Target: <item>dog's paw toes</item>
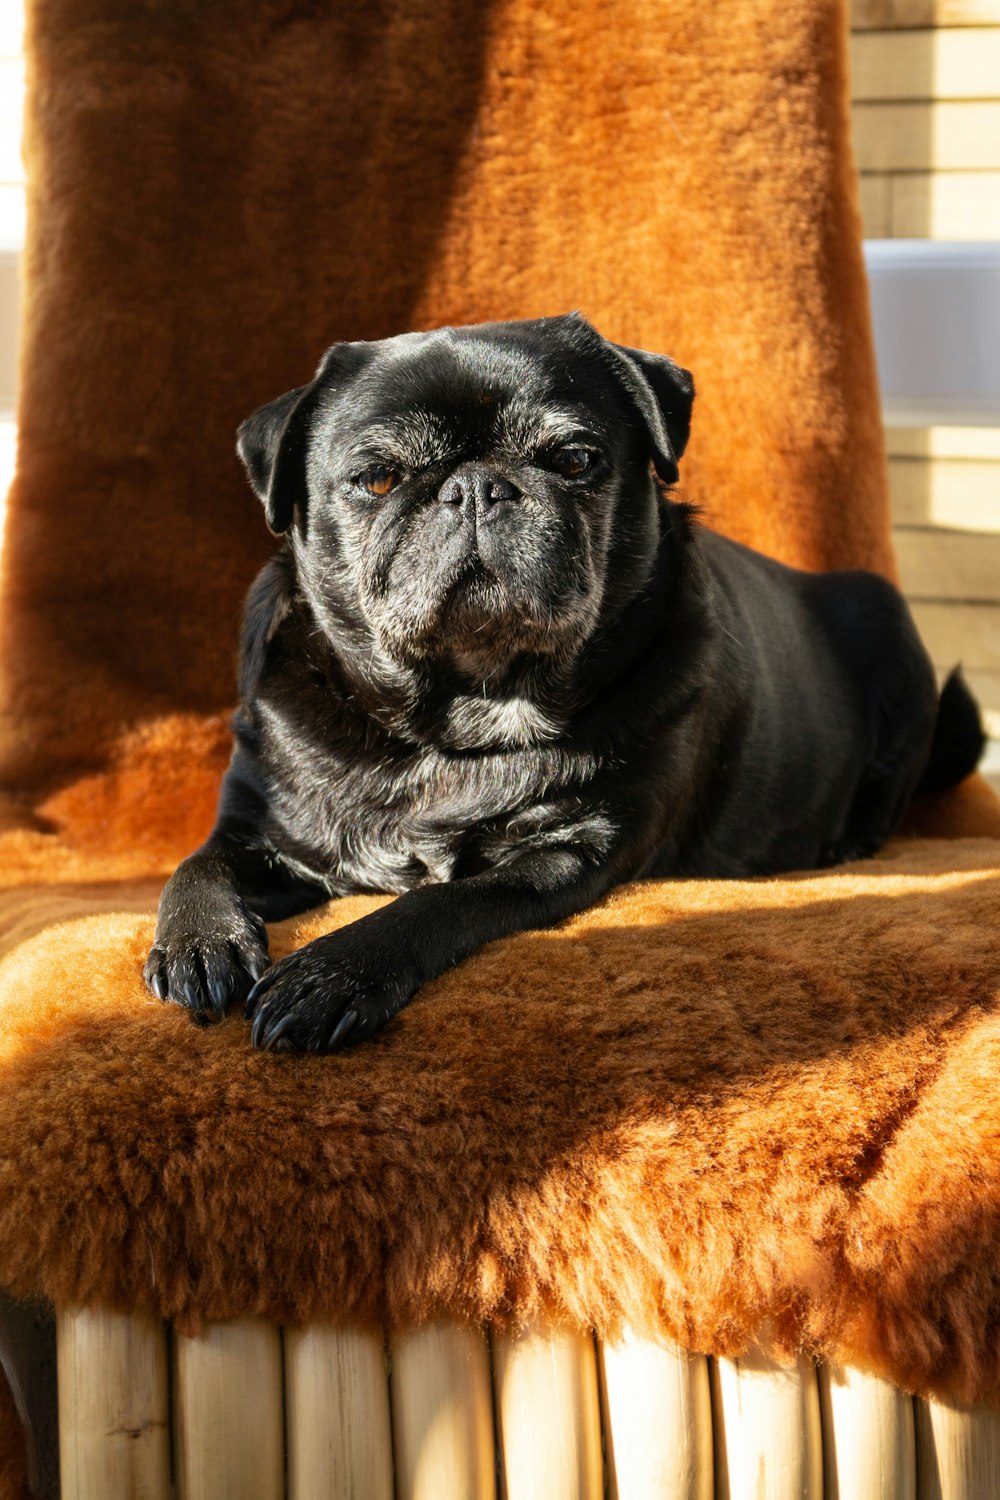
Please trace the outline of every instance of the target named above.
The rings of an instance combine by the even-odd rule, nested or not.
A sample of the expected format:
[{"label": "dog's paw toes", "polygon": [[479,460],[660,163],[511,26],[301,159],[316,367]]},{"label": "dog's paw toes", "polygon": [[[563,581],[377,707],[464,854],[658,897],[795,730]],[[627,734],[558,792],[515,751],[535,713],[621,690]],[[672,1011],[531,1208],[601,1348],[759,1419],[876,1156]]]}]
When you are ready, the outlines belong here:
[{"label": "dog's paw toes", "polygon": [[144,982],[148,990],[156,998],[162,1001],[167,1000],[169,989],[166,973],[166,956],[161,948],[154,946],[147,957],[143,973]]},{"label": "dog's paw toes", "polygon": [[[358,1029],[358,1012],[353,1006],[342,1011],[338,1005],[324,1002],[317,997],[302,998],[287,1009],[281,1009],[280,997],[276,995],[255,1010],[251,1032],[251,1042],[257,1049],[269,1051],[329,1053],[363,1039]],[[369,1035],[379,1028],[377,1023],[367,1030]]]},{"label": "dog's paw toes", "polygon": [[[311,989],[302,990],[285,975],[278,975],[277,966],[251,990],[246,1002],[245,1015],[251,1022],[251,1044],[260,1050],[299,1051],[324,1051],[322,1033],[327,1007]],[[268,985],[273,972],[277,982]]]},{"label": "dog's paw toes", "polygon": [[403,1007],[409,997],[406,989],[382,976],[378,982],[344,959],[312,953],[311,945],[274,965],[256,984],[247,998],[245,1013],[251,1024],[251,1042],[256,1049],[278,1051],[304,1051],[326,1053],[346,1048],[371,1037]]},{"label": "dog's paw toes", "polygon": [[249,986],[245,989],[241,988],[239,998],[244,1000],[249,990],[261,977],[270,966],[271,962],[268,952],[266,934],[262,932],[260,940],[251,942],[234,939],[228,940],[227,947],[235,966],[249,977]]},{"label": "dog's paw toes", "polygon": [[221,1016],[237,997],[248,976],[245,968],[233,951],[233,945],[227,943],[224,947],[207,947],[200,953],[200,965],[204,981],[204,988],[215,1012]]},{"label": "dog's paw toes", "polygon": [[[360,1018],[359,1010],[352,1006],[343,1011],[336,1023],[330,1035],[328,1045],[331,1050],[335,1050],[338,1046],[350,1044],[352,1033],[356,1032]],[[355,1040],[361,1039],[359,1033]]]},{"label": "dog's paw toes", "polygon": [[347,1005],[330,997],[306,996],[294,1003],[287,1009],[281,1009],[278,996],[260,1005],[254,1013],[251,1038],[254,1047],[267,1051],[328,1053],[345,1050],[375,1035],[398,1010],[398,1005],[356,1000]]},{"label": "dog's paw toes", "polygon": [[197,1020],[207,1022],[221,1019],[232,1005],[244,998],[269,964],[266,949],[261,943],[242,937],[194,938],[155,943],[146,962],[144,976],[147,987],[156,998],[180,1004]]}]

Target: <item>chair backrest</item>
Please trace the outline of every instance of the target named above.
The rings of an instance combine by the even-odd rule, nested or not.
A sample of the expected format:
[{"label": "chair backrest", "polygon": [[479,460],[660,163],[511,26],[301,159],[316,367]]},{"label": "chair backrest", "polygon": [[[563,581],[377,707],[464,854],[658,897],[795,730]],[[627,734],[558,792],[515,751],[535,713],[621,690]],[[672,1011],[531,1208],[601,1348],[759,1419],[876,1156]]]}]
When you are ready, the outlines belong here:
[{"label": "chair backrest", "polygon": [[580,309],[613,339],[670,353],[694,371],[699,395],[681,483],[708,523],[798,564],[892,568],[882,442],[846,111],[845,26],[840,0],[744,0],[715,8],[699,0],[465,0],[264,0],[258,4],[101,0],[55,7],[28,0],[28,234],[18,476],[9,503],[4,572],[0,778],[42,794],[104,764],[122,739],[181,714],[189,727],[234,699],[234,646],[242,592],[273,544],[233,453],[235,427],[256,405],[307,378],[328,343],[425,326]]}]

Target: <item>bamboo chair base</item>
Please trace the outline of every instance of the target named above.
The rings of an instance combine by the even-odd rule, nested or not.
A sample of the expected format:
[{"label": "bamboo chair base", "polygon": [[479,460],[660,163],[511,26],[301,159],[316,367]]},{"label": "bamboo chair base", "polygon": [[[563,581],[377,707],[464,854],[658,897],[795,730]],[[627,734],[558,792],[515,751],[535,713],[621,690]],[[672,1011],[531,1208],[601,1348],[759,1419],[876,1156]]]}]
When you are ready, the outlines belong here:
[{"label": "bamboo chair base", "polygon": [[927,1500],[995,1500],[1000,1493],[1000,1415],[912,1399],[876,1377],[803,1361],[789,1369],[760,1351],[740,1360],[709,1360],[627,1335],[606,1345],[562,1330],[494,1338],[444,1322],[387,1343],[378,1331],[319,1327],[283,1331],[255,1319],[208,1325],[199,1337],[183,1337],[153,1318],[92,1310],[60,1313],[57,1319],[60,1465],[62,1500],[367,1500],[612,1500]]}]

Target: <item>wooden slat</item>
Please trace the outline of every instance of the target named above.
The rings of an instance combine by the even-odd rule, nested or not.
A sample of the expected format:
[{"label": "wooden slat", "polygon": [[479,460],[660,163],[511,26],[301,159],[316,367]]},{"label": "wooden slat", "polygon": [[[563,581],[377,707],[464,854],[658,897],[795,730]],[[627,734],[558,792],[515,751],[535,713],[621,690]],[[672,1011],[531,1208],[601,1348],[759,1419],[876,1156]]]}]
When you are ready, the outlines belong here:
[{"label": "wooden slat", "polygon": [[927,528],[897,528],[894,533],[894,545],[903,589],[909,599],[995,602],[1000,597],[1000,535],[955,531],[931,527]]},{"label": "wooden slat", "polygon": [[850,18],[853,29],[882,28],[909,28],[979,26],[1000,25],[1000,0],[852,0]]},{"label": "wooden slat", "polygon": [[7,184],[19,184],[25,182],[19,133],[11,126],[0,129],[0,182]]},{"label": "wooden slat", "polygon": [[717,1500],[822,1500],[823,1476],[819,1403],[816,1372],[810,1361],[802,1357],[796,1365],[784,1366],[760,1350],[740,1359],[718,1359],[712,1367],[716,1489]]},{"label": "wooden slat", "polygon": [[[849,21],[852,32],[867,29],[879,29],[892,25],[890,0],[851,0],[849,11]],[[933,24],[931,21],[922,24]]]},{"label": "wooden slat", "polygon": [[174,1452],[178,1500],[284,1500],[284,1452],[281,1342],[278,1328],[261,1320],[243,1319],[225,1323],[208,1323],[197,1337],[176,1336],[174,1343]]},{"label": "wooden slat", "polygon": [[62,1500],[171,1500],[169,1397],[166,1327],[161,1320],[142,1314],[127,1315],[98,1309],[57,1312],[57,1346],[61,1488]]},{"label": "wooden slat", "polygon": [[917,103],[860,103],[852,106],[853,134],[858,165],[861,171],[907,171],[979,169],[1000,169],[1000,101],[976,101]]},{"label": "wooden slat", "polygon": [[439,1323],[393,1341],[391,1381],[397,1500],[493,1500],[495,1493],[495,1456],[489,1345],[483,1332],[450,1323]]},{"label": "wooden slat", "polygon": [[[933,525],[960,531],[1000,534],[1000,464],[957,459],[890,458],[889,468],[892,515],[896,525]],[[1000,577],[995,577],[993,594],[1000,594]]]},{"label": "wooden slat", "polygon": [[863,236],[868,239],[882,239],[892,237],[892,179],[890,174],[861,174],[859,180],[860,204]]},{"label": "wooden slat", "polygon": [[857,1370],[823,1365],[818,1369],[823,1437],[824,1477],[824,1500],[916,1500],[916,1463],[913,1400],[888,1382]]},{"label": "wooden slat", "polygon": [[918,1500],[995,1500],[1000,1492],[1000,1415],[986,1407],[967,1408],[919,1400],[915,1404],[917,1458]]},{"label": "wooden slat", "polygon": [[932,238],[948,240],[977,241],[1000,239],[1000,172],[976,171],[941,171],[891,174],[884,179],[888,190],[888,237]]},{"label": "wooden slat", "polygon": [[901,427],[888,429],[886,433],[887,448],[890,456],[911,457],[946,458],[987,462],[1000,461],[1000,428],[935,426],[928,428]]},{"label": "wooden slat", "polygon": [[388,1380],[383,1336],[380,1331],[312,1325],[300,1330],[284,1331],[288,1485],[289,1500],[312,1500],[319,1496],[334,1500],[392,1500],[393,1490]]},{"label": "wooden slat", "polygon": [[496,1421],[506,1500],[602,1500],[603,1486],[599,1407],[595,1352],[592,1339],[571,1332],[533,1330],[516,1337],[498,1337],[494,1342],[494,1368]]},{"label": "wooden slat", "polygon": [[[23,246],[26,216],[25,193],[23,183],[0,183],[0,255],[16,255]],[[7,325],[3,336],[8,345],[13,343],[15,325]]]},{"label": "wooden slat", "polygon": [[680,1348],[638,1339],[626,1331],[619,1340],[599,1346],[603,1418],[610,1500],[713,1500],[712,1419],[707,1359],[689,1355]]},{"label": "wooden slat", "polygon": [[935,663],[946,667],[960,662],[968,669],[993,671],[1000,670],[1000,603],[989,604],[913,601],[912,610],[919,631]]},{"label": "wooden slat", "polygon": [[967,28],[908,31],[869,32],[855,35],[851,41],[851,94],[854,101],[990,99],[1000,95],[1000,27],[971,27]]}]

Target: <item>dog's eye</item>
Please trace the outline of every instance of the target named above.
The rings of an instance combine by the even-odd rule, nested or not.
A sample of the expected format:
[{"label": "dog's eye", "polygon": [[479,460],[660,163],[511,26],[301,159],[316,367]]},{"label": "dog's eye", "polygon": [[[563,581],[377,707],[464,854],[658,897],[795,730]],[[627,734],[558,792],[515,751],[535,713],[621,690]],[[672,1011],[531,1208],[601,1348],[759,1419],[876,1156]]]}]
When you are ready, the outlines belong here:
[{"label": "dog's eye", "polygon": [[551,465],[563,476],[573,478],[580,477],[595,466],[598,455],[590,449],[575,446],[555,450],[550,456]]},{"label": "dog's eye", "polygon": [[373,495],[383,496],[389,493],[397,484],[400,478],[398,471],[386,466],[375,466],[361,474],[358,479],[358,483]]}]

